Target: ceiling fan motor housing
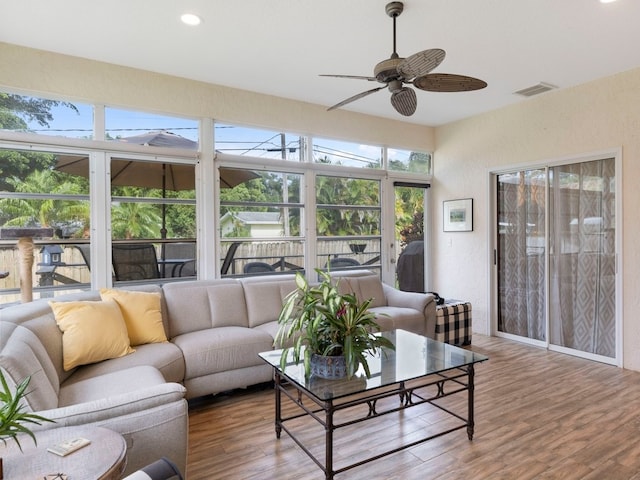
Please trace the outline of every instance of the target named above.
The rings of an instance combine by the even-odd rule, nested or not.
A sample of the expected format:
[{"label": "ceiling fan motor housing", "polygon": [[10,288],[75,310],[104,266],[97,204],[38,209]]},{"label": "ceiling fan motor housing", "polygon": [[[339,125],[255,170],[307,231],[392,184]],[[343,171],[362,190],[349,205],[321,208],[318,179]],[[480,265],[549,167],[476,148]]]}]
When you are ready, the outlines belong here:
[{"label": "ceiling fan motor housing", "polygon": [[374,71],[374,76],[379,82],[386,83],[393,80],[399,80],[403,78],[399,73],[397,67],[404,59],[397,56],[398,55],[393,55],[392,58],[384,60],[380,62],[375,66]]}]

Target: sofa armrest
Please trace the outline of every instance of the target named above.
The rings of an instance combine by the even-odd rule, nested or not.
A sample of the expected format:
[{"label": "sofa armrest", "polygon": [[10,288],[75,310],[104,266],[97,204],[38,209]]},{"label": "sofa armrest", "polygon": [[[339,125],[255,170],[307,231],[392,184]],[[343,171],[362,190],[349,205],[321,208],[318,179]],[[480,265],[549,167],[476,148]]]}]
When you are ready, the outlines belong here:
[{"label": "sofa armrest", "polygon": [[434,302],[435,298],[432,294],[427,294],[412,292],[407,292],[399,290],[386,284],[383,284],[383,288],[387,301],[388,306],[412,308],[420,311],[424,311],[430,302]]},{"label": "sofa armrest", "polygon": [[388,306],[411,308],[423,313],[425,320],[425,333],[427,337],[435,339],[436,315],[436,303],[434,295],[421,293],[402,291],[383,283],[383,288],[386,298]]},{"label": "sofa armrest", "polygon": [[114,418],[137,413],[144,413],[155,407],[164,405],[183,400],[186,392],[185,387],[177,383],[165,383],[123,394],[106,397],[102,399],[36,412],[38,414],[55,421],[56,423],[46,422],[39,426],[35,426],[34,430],[87,424],[109,420]]}]

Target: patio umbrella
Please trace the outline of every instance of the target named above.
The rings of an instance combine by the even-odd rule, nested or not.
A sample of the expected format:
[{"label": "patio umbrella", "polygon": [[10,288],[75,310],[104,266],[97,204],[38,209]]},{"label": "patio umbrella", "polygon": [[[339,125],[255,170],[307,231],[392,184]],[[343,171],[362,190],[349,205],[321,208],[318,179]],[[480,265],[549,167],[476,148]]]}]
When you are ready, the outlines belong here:
[{"label": "patio umbrella", "polygon": [[[128,159],[111,158],[111,184],[118,186],[130,186],[162,189],[162,198],[166,198],[166,190],[189,190],[195,188],[195,178],[193,165],[135,161]],[[140,145],[197,150],[198,143],[187,138],[165,131],[153,131],[142,134],[118,139],[118,141]],[[84,156],[59,155],[56,160],[55,170],[89,178],[89,158]],[[232,188],[240,184],[259,177],[254,171],[220,167],[220,180],[222,188]],[[162,216],[161,237],[166,239],[166,205],[162,203]]]},{"label": "patio umbrella", "polygon": [[[195,188],[195,178],[193,166],[182,164],[170,164],[134,161],[129,159],[112,158],[111,167],[111,184],[118,186],[131,186],[169,190],[189,190]],[[119,141],[141,145],[189,149],[197,150],[197,142],[169,132],[157,131],[119,139]],[[62,155],[57,157],[55,169],[67,173],[89,177],[89,164],[88,157]],[[221,188],[232,188],[251,179],[258,178],[257,174],[252,171],[221,167],[220,172]]]}]

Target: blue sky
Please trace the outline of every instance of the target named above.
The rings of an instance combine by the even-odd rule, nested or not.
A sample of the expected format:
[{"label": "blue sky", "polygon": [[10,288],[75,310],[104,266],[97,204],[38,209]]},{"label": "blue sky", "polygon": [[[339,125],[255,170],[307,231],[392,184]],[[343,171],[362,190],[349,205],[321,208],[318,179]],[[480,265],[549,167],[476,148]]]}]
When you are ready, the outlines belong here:
[{"label": "blue sky", "polygon": [[[166,130],[198,142],[198,120],[159,115],[146,112],[131,111],[107,107],[105,111],[107,133],[112,137],[126,137],[156,130]],[[281,154],[279,150],[280,143],[279,132],[226,125],[217,125],[215,134],[221,150],[240,155],[249,153],[253,156],[273,158],[279,158]],[[58,106],[51,109],[54,119],[47,128],[33,122],[28,122],[28,128],[33,131],[42,134],[75,138],[84,138],[92,136],[93,110],[91,105],[73,102],[78,112],[66,106]],[[317,155],[331,157],[333,163],[340,161],[342,165],[361,167],[366,166],[369,161],[375,162],[382,157],[380,146],[353,143],[327,139],[316,139]],[[293,148],[287,154],[291,160],[298,160],[297,135],[287,133],[285,142],[288,148]],[[390,158],[406,161],[410,152],[403,150],[389,149]]]}]

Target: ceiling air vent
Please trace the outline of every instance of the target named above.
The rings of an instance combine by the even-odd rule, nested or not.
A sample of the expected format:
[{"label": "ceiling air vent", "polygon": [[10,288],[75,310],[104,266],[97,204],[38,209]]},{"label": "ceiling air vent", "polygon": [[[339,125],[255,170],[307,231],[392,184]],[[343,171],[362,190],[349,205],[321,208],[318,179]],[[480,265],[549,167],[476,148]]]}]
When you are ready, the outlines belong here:
[{"label": "ceiling air vent", "polygon": [[530,87],[514,92],[515,94],[527,97],[533,96],[558,88],[555,86],[547,83],[541,82],[538,84]]}]

